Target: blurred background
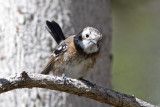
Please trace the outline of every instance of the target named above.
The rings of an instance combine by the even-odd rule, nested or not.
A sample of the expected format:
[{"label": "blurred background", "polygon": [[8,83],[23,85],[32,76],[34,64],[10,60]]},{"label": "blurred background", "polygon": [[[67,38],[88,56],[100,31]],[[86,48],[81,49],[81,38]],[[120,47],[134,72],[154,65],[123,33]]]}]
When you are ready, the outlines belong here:
[{"label": "blurred background", "polygon": [[[102,52],[106,58],[101,57],[105,63],[101,62],[101,67],[96,69],[91,76],[91,80],[102,86],[110,88],[111,87],[110,80],[111,79],[113,89],[117,91],[136,96],[137,97],[153,104],[160,104],[160,35],[160,0],[100,0],[102,1],[94,0],[65,0],[61,1],[57,0],[20,0],[6,0],[5,1],[0,0],[0,65],[0,78],[5,77],[24,70],[32,72],[39,73],[50,55],[56,44],[44,28],[46,20],[56,20],[62,27],[66,35],[73,34],[85,26],[97,26],[104,35],[106,35],[105,40],[106,44],[104,47],[106,52]],[[94,100],[89,101],[81,97],[79,97],[60,92],[34,88],[35,89],[30,89],[16,90],[6,93],[0,95],[0,103],[1,107],[6,107],[6,104],[16,107],[66,107],[66,103],[68,102],[69,107],[79,104],[79,107],[83,106],[88,107],[96,106],[97,107],[104,107],[102,103],[97,104]],[[110,61],[109,57],[110,45],[110,35],[112,32],[111,49],[113,54],[112,71],[111,69],[112,77],[110,79]],[[110,22],[112,30],[110,32]],[[98,71],[106,71],[107,72],[100,72]]]},{"label": "blurred background", "polygon": [[160,5],[160,0],[111,0],[112,7],[112,50],[113,54],[112,73],[112,81],[113,89],[122,92],[133,95],[144,100],[154,104],[160,104],[160,8],[159,3]]}]

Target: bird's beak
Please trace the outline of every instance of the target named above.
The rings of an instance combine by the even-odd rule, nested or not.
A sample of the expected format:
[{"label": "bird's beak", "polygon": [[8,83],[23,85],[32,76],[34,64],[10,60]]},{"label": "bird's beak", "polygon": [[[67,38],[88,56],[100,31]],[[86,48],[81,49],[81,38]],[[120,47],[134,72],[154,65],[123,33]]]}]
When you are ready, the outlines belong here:
[{"label": "bird's beak", "polygon": [[97,40],[93,39],[91,39],[91,42],[95,44],[97,44]]}]

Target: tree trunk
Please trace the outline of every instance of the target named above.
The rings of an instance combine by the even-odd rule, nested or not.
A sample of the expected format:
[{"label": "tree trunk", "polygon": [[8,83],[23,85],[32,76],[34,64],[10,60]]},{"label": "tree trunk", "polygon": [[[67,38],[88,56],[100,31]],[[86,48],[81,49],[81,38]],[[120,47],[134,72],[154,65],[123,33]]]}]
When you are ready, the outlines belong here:
[{"label": "tree trunk", "polygon": [[[90,26],[98,28],[103,35],[103,41],[102,45],[101,54],[93,71],[89,78],[89,80],[94,82],[101,86],[111,88],[110,77],[111,58],[110,55],[110,40],[111,36],[110,31],[110,0],[104,0],[100,1],[96,0],[69,0],[65,0],[61,1],[55,0],[21,0],[7,0],[3,1],[0,1],[1,6],[0,7],[1,20],[0,21],[0,73],[1,77],[5,77],[9,75],[13,74],[17,72],[28,71],[39,73],[44,67],[56,44],[52,38],[49,34],[45,29],[45,20],[54,20],[58,22],[63,29],[65,36],[76,34],[86,26]],[[12,105],[12,107],[44,107],[79,107],[83,106],[90,107],[94,106],[99,107],[108,106],[95,101],[73,95],[68,94],[61,92],[47,90],[34,88],[29,90],[27,89],[15,90],[11,92],[8,92],[0,95],[0,103],[1,107],[4,107]]]},{"label": "tree trunk", "polygon": [[[111,35],[110,28],[110,1],[108,0],[104,0],[100,1],[96,0],[72,0],[72,6],[70,7],[71,13],[71,18],[72,26],[75,30],[75,32],[79,32],[79,30],[87,26],[92,26],[97,28],[98,29],[99,29],[103,36],[103,42],[101,48],[101,55],[98,60],[92,73],[88,79],[102,86],[106,87],[111,88],[110,73],[111,62],[110,57],[110,39]],[[69,99],[68,97],[67,100],[67,107],[69,107],[69,105],[73,105],[70,107],[105,107],[108,105],[97,102],[96,102],[90,99],[78,97],[74,95],[70,95]]]}]

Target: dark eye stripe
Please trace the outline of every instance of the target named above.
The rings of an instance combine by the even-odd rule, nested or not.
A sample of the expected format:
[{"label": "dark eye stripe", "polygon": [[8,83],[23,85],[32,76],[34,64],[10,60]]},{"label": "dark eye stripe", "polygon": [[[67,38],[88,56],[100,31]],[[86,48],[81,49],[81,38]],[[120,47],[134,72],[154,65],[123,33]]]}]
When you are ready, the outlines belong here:
[{"label": "dark eye stripe", "polygon": [[81,42],[82,40],[82,35],[81,35],[78,37]]}]

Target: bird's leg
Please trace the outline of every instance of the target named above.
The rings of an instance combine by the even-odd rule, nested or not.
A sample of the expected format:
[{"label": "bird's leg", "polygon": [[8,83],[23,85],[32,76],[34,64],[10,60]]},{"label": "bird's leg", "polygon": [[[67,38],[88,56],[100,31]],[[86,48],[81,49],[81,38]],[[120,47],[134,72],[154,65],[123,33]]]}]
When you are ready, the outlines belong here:
[{"label": "bird's leg", "polygon": [[64,81],[65,84],[66,82],[66,73],[65,75],[63,72],[62,77]]}]

